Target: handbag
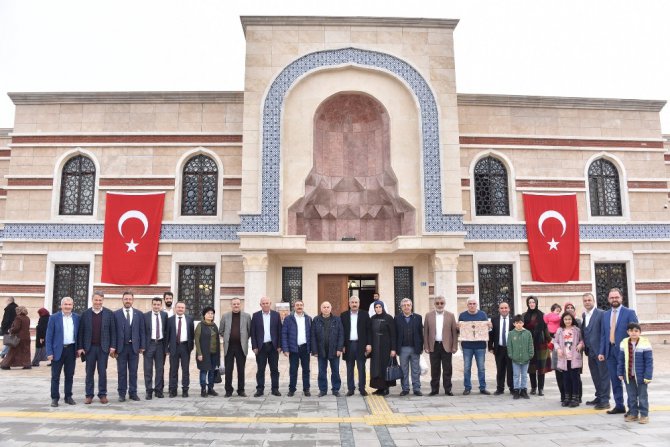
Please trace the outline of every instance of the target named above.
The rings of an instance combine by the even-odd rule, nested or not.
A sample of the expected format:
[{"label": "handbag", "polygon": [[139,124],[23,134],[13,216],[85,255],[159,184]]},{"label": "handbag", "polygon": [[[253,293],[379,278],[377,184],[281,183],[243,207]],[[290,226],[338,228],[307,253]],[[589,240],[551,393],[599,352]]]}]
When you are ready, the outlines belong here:
[{"label": "handbag", "polygon": [[402,378],[404,374],[395,357],[393,357],[390,361],[386,369],[386,373],[385,378],[386,381],[394,381],[398,380]]},{"label": "handbag", "polygon": [[214,379],[214,383],[222,383],[222,374],[220,369],[218,368],[216,369],[215,370]]},{"label": "handbag", "polygon": [[13,334],[7,334],[3,336],[3,345],[8,346],[13,348],[18,346],[20,342],[20,341],[19,337]]}]

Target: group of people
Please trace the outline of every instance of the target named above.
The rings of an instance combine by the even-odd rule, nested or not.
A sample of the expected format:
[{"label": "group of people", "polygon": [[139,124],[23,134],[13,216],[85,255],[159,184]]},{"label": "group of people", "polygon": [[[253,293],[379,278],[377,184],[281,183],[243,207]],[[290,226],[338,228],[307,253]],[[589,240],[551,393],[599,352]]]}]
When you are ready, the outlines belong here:
[{"label": "group of people", "polygon": [[[479,392],[486,395],[485,358],[487,349],[494,354],[496,366],[496,395],[504,394],[506,384],[514,399],[529,398],[526,379],[530,377],[531,394],[544,395],[545,375],[554,369],[563,406],[578,407],[582,398],[582,353],[586,354],[596,397],[586,403],[611,414],[625,414],[626,421],[648,422],[647,384],[652,380],[653,363],[651,345],[641,332],[635,312],[625,307],[620,289],[609,290],[610,311],[598,309],[592,293],[583,294],[584,313],[578,318],[573,303],[556,304],[544,315],[535,296],[528,296],[526,312],[512,317],[508,302],[501,302],[493,319],[477,307],[477,300],[468,298],[467,309],[457,317],[445,309],[445,297],[436,296],[433,309],[423,317],[413,312],[411,299],[402,299],[397,316],[388,315],[384,302],[378,299],[372,303],[370,314],[360,310],[360,299],[354,295],[349,298],[349,309],[336,316],[327,300],[320,305],[320,313],[313,318],[306,314],[301,299],[293,303],[294,311],[282,320],[266,296],[260,300],[261,310],[251,315],[242,311],[240,298],[231,299],[231,311],[224,314],[217,327],[214,308],[206,307],[196,328],[182,301],[173,306],[172,292],[153,298],[150,311],[143,313],[133,307],[134,294],[126,291],[122,297],[123,307],[113,312],[103,306],[103,292],[94,292],[92,306],[80,315],[73,313],[73,299],[62,298],[60,311],[51,316],[41,314],[36,337],[51,364],[51,406],[58,407],[60,376],[65,371],[65,402],[73,406],[72,389],[76,357],[86,361],[85,404],[93,403],[96,371],[98,376],[98,399],[107,404],[107,358],[117,359],[119,401],[139,400],[137,378],[139,359],[143,353],[146,400],[164,397],[164,364],[169,356],[168,397],[177,397],[180,368],[182,397],[188,397],[190,358],[195,347],[202,397],[219,395],[213,388],[221,379],[219,373],[223,354],[226,398],[233,395],[233,372],[237,372],[237,395],[245,397],[245,365],[250,341],[257,365],[255,398],[264,395],[266,370],[269,365],[272,395],[280,396],[278,360],[282,352],[289,360],[289,397],[296,394],[300,367],[303,395],[310,396],[310,356],[317,357],[319,397],[328,394],[328,371],[330,367],[330,392],[339,397],[342,384],[339,371],[340,357],[346,362],[347,396],[367,394],[366,361],[370,358],[370,386],[379,395],[387,395],[396,382],[387,373],[389,368],[400,363],[401,397],[412,393],[421,397],[420,356],[425,351],[430,359],[430,396],[440,394],[440,379],[446,395],[452,396],[452,355],[458,351],[459,323],[481,322],[488,331],[488,339],[461,340],[464,363],[463,395],[472,393],[471,369],[474,358],[477,368]],[[6,331],[30,342],[28,311],[11,300],[7,306],[17,314]],[[0,366],[5,370],[12,366],[30,367],[30,346],[11,348]],[[622,383],[626,383],[629,411],[624,410]],[[616,405],[610,410],[610,388]]]},{"label": "group of people", "polygon": [[43,307],[38,310],[39,319],[35,331],[35,352],[32,362],[30,358],[30,345],[31,341],[30,330],[30,321],[27,308],[16,304],[14,297],[8,297],[7,299],[2,321],[0,328],[0,334],[7,335],[15,335],[18,339],[18,345],[11,347],[8,345],[4,345],[0,355],[1,360],[0,365],[0,369],[7,370],[13,367],[21,367],[24,369],[30,369],[39,366],[41,361],[46,360],[45,345],[46,330],[48,321],[50,314],[48,310]]}]

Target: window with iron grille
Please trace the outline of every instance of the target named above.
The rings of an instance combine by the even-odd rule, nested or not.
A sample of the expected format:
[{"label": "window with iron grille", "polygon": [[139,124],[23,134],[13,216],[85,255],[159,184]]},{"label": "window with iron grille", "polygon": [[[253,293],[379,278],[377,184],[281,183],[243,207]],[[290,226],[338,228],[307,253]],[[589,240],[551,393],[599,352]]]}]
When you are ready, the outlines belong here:
[{"label": "window with iron grille", "polygon": [[292,310],[295,301],[302,298],[302,267],[282,267],[282,302],[289,302]]},{"label": "window with iron grille", "polygon": [[594,273],[596,284],[596,298],[598,309],[608,310],[610,307],[608,300],[609,290],[613,288],[618,288],[622,291],[623,305],[628,306],[627,276],[626,263],[596,263],[594,266]]},{"label": "window with iron grille", "polygon": [[95,181],[96,171],[95,166],[91,159],[83,155],[79,155],[72,158],[65,163],[62,171],[59,210],[59,215],[92,215],[95,195]]},{"label": "window with iron grille", "polygon": [[619,176],[618,171],[613,163],[604,159],[598,159],[591,164],[588,171],[589,191],[591,214],[593,216],[622,216],[622,210]]},{"label": "window with iron grille", "polygon": [[493,157],[489,156],[479,160],[475,166],[474,173],[474,185],[476,216],[510,216],[507,172],[505,167],[501,161]]},{"label": "window with iron grille", "polygon": [[490,317],[498,315],[498,308],[501,302],[508,302],[511,316],[515,314],[514,297],[513,268],[513,264],[479,264],[478,269],[479,273],[478,277],[479,281],[479,308],[485,312]]},{"label": "window with iron grille", "polygon": [[54,283],[53,292],[52,313],[57,312],[60,308],[60,300],[64,297],[71,297],[74,302],[73,312],[80,314],[88,308],[89,280],[89,276],[90,268],[88,264],[60,264],[55,266],[54,273]]},{"label": "window with iron grille", "polygon": [[400,303],[404,298],[408,298],[414,303],[413,286],[413,267],[394,267],[394,294],[395,314],[401,313]]},{"label": "window with iron grille", "polygon": [[204,155],[197,155],[188,160],[183,169],[182,190],[182,197],[181,214],[187,216],[208,216],[217,214],[217,199],[218,169],[216,164],[212,158]]},{"label": "window with iron grille", "polygon": [[178,288],[178,300],[184,302],[186,306],[186,314],[197,320],[202,320],[202,310],[206,307],[210,306],[216,308],[214,305],[215,285],[215,265],[179,265]]}]

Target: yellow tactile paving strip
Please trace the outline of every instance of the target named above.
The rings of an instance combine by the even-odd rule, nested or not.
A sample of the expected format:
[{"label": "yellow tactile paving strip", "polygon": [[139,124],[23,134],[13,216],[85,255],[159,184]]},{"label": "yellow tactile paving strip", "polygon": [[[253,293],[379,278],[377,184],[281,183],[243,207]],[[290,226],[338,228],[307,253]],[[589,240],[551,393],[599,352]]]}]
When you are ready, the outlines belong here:
[{"label": "yellow tactile paving strip", "polygon": [[[520,419],[558,416],[562,417],[573,416],[602,414],[603,412],[587,408],[566,410],[562,409],[530,412],[504,412],[428,415],[404,415],[397,413],[392,413],[384,398],[380,396],[367,396],[368,402],[372,411],[371,415],[352,417],[239,417],[207,416],[151,415],[133,415],[117,413],[97,413],[89,412],[83,413],[54,411],[46,412],[0,411],[0,418],[44,420],[48,419],[69,420],[128,421],[163,422],[183,422],[237,424],[335,424],[346,423],[372,425],[406,425],[425,422],[469,420],[504,419]],[[651,407],[651,412],[663,412],[670,411],[670,405]]]}]

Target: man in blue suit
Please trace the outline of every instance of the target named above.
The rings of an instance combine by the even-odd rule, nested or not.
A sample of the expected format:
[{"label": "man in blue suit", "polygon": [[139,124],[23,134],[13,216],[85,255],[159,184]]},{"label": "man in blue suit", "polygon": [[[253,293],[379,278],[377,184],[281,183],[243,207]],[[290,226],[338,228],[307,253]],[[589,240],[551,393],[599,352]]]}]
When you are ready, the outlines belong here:
[{"label": "man in blue suit", "polygon": [[184,302],[180,301],[175,306],[174,315],[167,320],[167,353],[170,357],[169,380],[169,398],[177,397],[178,377],[179,368],[181,367],[182,373],[182,397],[187,398],[190,383],[189,366],[192,351],[194,347],[194,326],[192,317],[185,315],[186,306]]},{"label": "man in blue suit", "polygon": [[95,291],[92,298],[92,307],[82,313],[78,334],[78,356],[85,355],[86,367],[85,392],[85,404],[91,404],[94,396],[95,383],[94,379],[96,368],[98,373],[98,396],[102,404],[108,403],[107,394],[107,372],[108,356],[115,354],[117,341],[116,334],[116,325],[113,312],[103,306],[104,294],[100,291]]},{"label": "man in blue suit", "polygon": [[401,379],[402,390],[399,396],[405,396],[409,394],[409,388],[410,366],[413,392],[417,396],[422,396],[420,380],[420,359],[423,349],[423,324],[421,316],[412,312],[412,301],[408,298],[403,298],[400,304],[402,312],[396,315],[395,319],[397,339],[397,346],[399,351],[401,367],[404,375]]},{"label": "man in blue suit", "polygon": [[622,414],[626,412],[623,400],[623,390],[622,383],[617,374],[618,347],[623,338],[627,337],[627,329],[628,323],[634,322],[638,322],[636,314],[633,310],[627,308],[622,305],[623,295],[620,289],[613,288],[609,290],[608,301],[611,305],[611,309],[605,312],[602,320],[600,346],[598,358],[600,362],[606,361],[612,388],[612,392],[615,402],[615,407],[607,412],[609,414]]},{"label": "man in blue suit", "polygon": [[302,369],[302,382],[304,395],[308,397],[311,395],[310,390],[310,365],[311,343],[311,328],[312,318],[304,312],[304,304],[302,300],[298,299],[293,303],[294,311],[293,313],[285,317],[282,327],[282,349],[285,356],[289,358],[289,387],[288,396],[291,397],[295,394],[297,385],[298,367],[300,365]]},{"label": "man in blue suit", "polygon": [[590,293],[583,294],[583,303],[585,310],[582,316],[582,328],[585,346],[585,352],[588,358],[588,363],[591,377],[595,387],[595,399],[586,402],[587,405],[594,405],[594,408],[600,410],[605,409],[609,409],[610,383],[610,377],[607,368],[606,362],[597,360],[600,349],[601,335],[603,320],[605,313],[603,310],[597,308],[594,296]]},{"label": "man in blue suit", "polygon": [[[152,310],[145,313],[146,350],[144,354],[144,362],[143,366],[146,392],[145,400],[151,400],[154,392],[157,398],[163,398],[165,353],[167,349],[167,338],[166,334],[168,315],[165,311],[162,311],[163,301],[159,296],[152,299]],[[155,369],[155,383],[153,376],[154,367]]]},{"label": "man in blue suit", "polygon": [[59,387],[61,371],[65,370],[65,381],[64,386],[65,402],[70,405],[75,405],[72,395],[73,379],[77,358],[76,343],[80,319],[78,315],[73,313],[74,302],[71,297],[63,297],[61,301],[61,311],[54,314],[49,319],[45,343],[46,345],[47,358],[51,363],[51,407],[57,407],[60,398]]},{"label": "man in blue suit", "polygon": [[116,352],[118,375],[118,384],[119,402],[125,402],[127,390],[131,400],[139,401],[140,399],[137,393],[137,376],[139,360],[139,355],[145,350],[146,344],[146,337],[144,315],[138,310],[132,307],[134,296],[132,292],[126,291],[122,297],[123,307],[114,312],[116,324],[117,342],[117,352]]},{"label": "man in blue suit", "polygon": [[282,325],[279,313],[271,310],[271,300],[264,296],[260,301],[261,311],[255,312],[252,317],[251,324],[251,333],[252,349],[256,356],[257,366],[258,370],[256,375],[257,385],[257,390],[253,397],[258,397],[263,396],[265,384],[265,368],[269,364],[271,377],[272,395],[281,396],[279,389],[279,375],[278,364],[279,354],[281,350],[281,335]]}]

